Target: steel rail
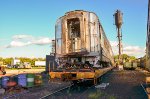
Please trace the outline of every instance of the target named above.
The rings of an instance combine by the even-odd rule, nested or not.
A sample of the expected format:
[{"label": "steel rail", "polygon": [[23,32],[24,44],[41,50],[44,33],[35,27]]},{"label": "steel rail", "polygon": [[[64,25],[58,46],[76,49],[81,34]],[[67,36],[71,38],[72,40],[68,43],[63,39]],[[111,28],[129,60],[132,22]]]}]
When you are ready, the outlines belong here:
[{"label": "steel rail", "polygon": [[64,90],[74,85],[72,83],[72,85],[65,87],[61,89],[55,91],[44,96],[38,99],[45,99],[45,98],[50,96],[54,94]]}]

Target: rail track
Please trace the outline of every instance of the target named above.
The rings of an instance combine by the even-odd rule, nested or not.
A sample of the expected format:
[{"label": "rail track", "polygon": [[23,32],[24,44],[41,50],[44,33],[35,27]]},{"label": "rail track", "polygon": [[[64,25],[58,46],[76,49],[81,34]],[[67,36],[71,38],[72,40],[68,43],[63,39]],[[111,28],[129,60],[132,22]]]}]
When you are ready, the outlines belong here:
[{"label": "rail track", "polygon": [[67,89],[71,87],[72,86],[73,86],[73,84],[64,88],[58,90],[48,94],[44,96],[39,98],[40,99],[48,99],[48,97],[53,95],[57,93]]},{"label": "rail track", "polygon": [[93,99],[88,96],[99,97],[94,99],[112,99],[112,96],[115,99],[130,99],[128,98],[135,99],[147,99],[147,96],[145,92],[142,88],[143,86],[141,88],[141,83],[143,83],[144,79],[144,74],[138,71],[128,71],[124,70],[126,71],[114,71],[110,72],[103,76],[102,77],[102,83],[110,83],[110,84],[105,90],[103,89],[98,89],[93,86],[95,85],[89,86],[84,86],[86,85],[81,86],[73,85],[71,86],[50,94],[39,99]]},{"label": "rail track", "polygon": [[[82,86],[73,84],[72,85],[65,88],[63,88],[59,90],[47,95],[40,98],[41,99],[64,99],[65,98],[66,99],[78,99],[78,96],[79,98],[82,94],[83,93],[84,93],[94,87],[96,85],[86,86],[80,85]],[[61,97],[65,97],[63,98]]]},{"label": "rail track", "polygon": [[[91,81],[83,81],[85,82],[76,83],[66,87],[53,92],[42,97],[39,98],[42,99],[80,99],[81,96],[82,98],[82,94],[83,94],[90,90],[95,89],[95,86],[101,83],[102,82],[99,82],[95,85],[92,84]],[[108,73],[112,71],[113,70],[109,70],[109,71],[103,73],[98,79],[102,79],[103,76]]]}]

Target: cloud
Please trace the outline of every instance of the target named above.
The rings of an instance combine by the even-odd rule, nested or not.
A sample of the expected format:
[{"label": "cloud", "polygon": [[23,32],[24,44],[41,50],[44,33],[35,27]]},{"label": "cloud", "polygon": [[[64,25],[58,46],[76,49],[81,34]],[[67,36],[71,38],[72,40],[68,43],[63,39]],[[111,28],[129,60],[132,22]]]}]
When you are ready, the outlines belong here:
[{"label": "cloud", "polygon": [[45,37],[46,38],[41,38],[33,41],[32,44],[41,45],[50,44],[52,40],[52,39]]},{"label": "cloud", "polygon": [[[145,47],[135,46],[127,44],[123,44],[123,54],[126,54],[132,56],[141,57],[145,55]],[[114,54],[117,55],[118,53],[118,45],[117,47],[118,43],[117,41],[110,41]]]},{"label": "cloud", "polygon": [[30,45],[32,43],[30,42],[23,42],[17,41],[13,41],[7,46],[5,47],[7,48],[16,47],[20,47]]},{"label": "cloud", "polygon": [[145,52],[145,48],[144,47],[136,46],[125,46],[123,50],[124,53],[134,56],[144,56]]},{"label": "cloud", "polygon": [[138,46],[126,46],[124,49],[124,51],[134,51],[132,50],[137,51],[143,51],[143,48],[142,48]]},{"label": "cloud", "polygon": [[11,38],[16,39],[21,39],[32,38],[34,36],[28,35],[15,35]]},{"label": "cloud", "polygon": [[10,43],[10,44],[6,46],[6,48],[19,47],[27,46],[30,45],[46,45],[51,43],[52,39],[47,37],[36,37],[29,35],[15,35],[11,38],[13,39]]}]

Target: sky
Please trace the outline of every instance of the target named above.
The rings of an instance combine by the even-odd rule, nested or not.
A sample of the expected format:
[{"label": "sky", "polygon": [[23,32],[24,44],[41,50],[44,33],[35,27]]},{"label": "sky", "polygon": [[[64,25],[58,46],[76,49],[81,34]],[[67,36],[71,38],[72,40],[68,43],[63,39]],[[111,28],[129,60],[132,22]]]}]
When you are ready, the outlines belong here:
[{"label": "sky", "polygon": [[145,52],[147,25],[148,0],[0,0],[0,57],[28,57],[32,58],[37,57],[44,57],[50,53],[51,49],[51,40],[54,39],[55,28],[55,24],[57,19],[65,14],[66,12],[74,10],[84,10],[93,12],[97,14],[103,27],[106,34],[113,48],[114,54],[118,54],[117,47],[117,37],[116,39],[117,33],[116,28],[114,24],[114,20],[113,15],[117,9],[121,10],[123,14],[123,23],[122,27],[123,41],[123,53],[130,55],[136,56],[137,57],[141,57],[145,55]]}]

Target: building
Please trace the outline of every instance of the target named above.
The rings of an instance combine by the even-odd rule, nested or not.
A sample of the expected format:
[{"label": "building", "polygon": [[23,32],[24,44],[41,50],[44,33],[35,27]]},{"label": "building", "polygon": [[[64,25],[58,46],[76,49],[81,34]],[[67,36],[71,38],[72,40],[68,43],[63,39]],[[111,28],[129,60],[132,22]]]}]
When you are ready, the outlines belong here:
[{"label": "building", "polygon": [[20,65],[20,60],[18,59],[12,59],[11,64],[11,66],[18,65]]},{"label": "building", "polygon": [[35,61],[35,66],[46,66],[46,62],[44,61]]}]

